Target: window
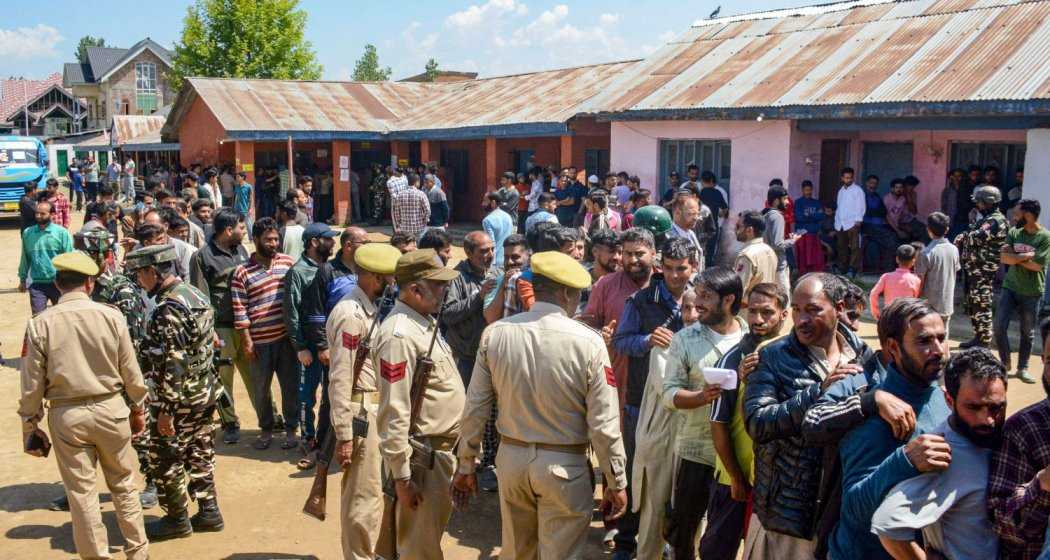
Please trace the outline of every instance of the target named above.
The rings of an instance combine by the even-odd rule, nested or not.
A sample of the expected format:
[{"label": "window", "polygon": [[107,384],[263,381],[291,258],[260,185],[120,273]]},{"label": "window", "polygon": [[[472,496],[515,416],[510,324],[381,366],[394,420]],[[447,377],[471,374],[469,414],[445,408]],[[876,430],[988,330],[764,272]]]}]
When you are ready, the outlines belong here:
[{"label": "window", "polygon": [[686,179],[686,170],[689,165],[696,164],[702,171],[712,171],[718,179],[718,184],[729,192],[730,180],[731,142],[727,140],[660,140],[659,194],[672,187],[668,182],[668,176],[673,171],[678,171],[684,183]]},{"label": "window", "polygon": [[148,62],[140,62],[135,64],[136,86],[136,105],[137,111],[141,114],[150,114],[157,110],[157,73],[155,64]]},{"label": "window", "polygon": [[965,171],[970,165],[976,165],[984,168],[990,166],[997,167],[1000,171],[1000,178],[1006,190],[1016,186],[1015,175],[1015,170],[1024,168],[1026,152],[1026,145],[1022,143],[1014,144],[1004,143],[952,142],[950,146],[950,168],[962,167]]}]

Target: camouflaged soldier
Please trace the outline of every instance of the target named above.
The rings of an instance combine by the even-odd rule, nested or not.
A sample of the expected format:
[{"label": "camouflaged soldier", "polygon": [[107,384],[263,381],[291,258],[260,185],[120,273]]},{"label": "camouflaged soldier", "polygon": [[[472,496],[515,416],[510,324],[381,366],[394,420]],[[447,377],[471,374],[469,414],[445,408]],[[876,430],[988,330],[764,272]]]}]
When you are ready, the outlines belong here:
[{"label": "camouflaged soldier", "polygon": [[372,203],[372,219],[374,224],[379,224],[383,222],[387,195],[387,182],[388,178],[387,174],[380,169],[377,169],[375,176],[370,187]]},{"label": "camouflaged soldier", "polygon": [[992,339],[992,309],[993,283],[1000,266],[1000,249],[1005,242],[1008,229],[1006,219],[999,209],[1001,194],[998,188],[988,185],[977,187],[971,196],[982,218],[971,225],[970,229],[956,237],[955,243],[960,250],[963,266],[969,276],[969,285],[966,291],[966,301],[975,335],[971,340],[960,344],[960,348],[967,348],[978,345],[991,347]]},{"label": "camouflaged soldier", "polygon": [[[148,310],[145,294],[127,275],[115,270],[108,263],[112,262],[114,243],[113,236],[102,226],[84,228],[74,236],[74,245],[94,259],[101,272],[96,279],[91,299],[117,308],[125,318],[138,361],[142,367],[141,342],[145,338]],[[147,406],[146,417],[147,429],[132,438],[132,445],[138,457],[141,471],[146,481],[146,487],[140,494],[142,507],[151,508],[157,505],[157,490],[148,467],[149,432],[152,424]]]},{"label": "camouflaged soldier", "polygon": [[[216,397],[221,390],[213,363],[214,315],[210,302],[200,291],[179,279],[174,269],[177,254],[169,244],[138,249],[127,256],[125,265],[128,272],[135,274],[137,284],[156,300],[157,306],[151,315],[142,348],[145,376],[154,385],[151,412],[155,420],[151,429],[150,470],[156,480],[160,503],[166,514],[163,518],[147,524],[147,533],[152,541],[188,536],[194,531],[220,531],[224,526],[217,504],[214,483],[213,417],[216,409]],[[199,501],[199,511],[191,520],[187,514],[190,498]]]}]

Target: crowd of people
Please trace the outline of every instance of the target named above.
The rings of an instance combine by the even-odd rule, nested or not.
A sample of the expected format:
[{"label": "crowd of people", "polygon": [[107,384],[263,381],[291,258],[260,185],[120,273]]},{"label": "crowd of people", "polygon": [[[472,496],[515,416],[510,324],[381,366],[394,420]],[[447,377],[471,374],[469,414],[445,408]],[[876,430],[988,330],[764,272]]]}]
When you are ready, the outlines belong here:
[{"label": "crowd of people", "polygon": [[[103,470],[130,558],[146,558],[148,542],[224,529],[214,477],[215,424],[225,445],[238,444],[242,425],[232,387],[241,378],[259,423],[252,448],[301,449],[300,470],[343,469],[339,504],[345,558],[442,558],[441,540],[453,508],[466,509],[477,491],[499,492],[504,557],[582,558],[599,485],[605,544],[615,559],[752,559],[983,558],[1036,559],[1046,555],[1050,481],[1050,367],[1042,378],[1049,398],[1006,418],[1010,319],[1019,315],[1022,336],[1015,376],[1025,382],[1050,261],[1050,233],[1039,225],[1040,205],[1017,192],[1008,226],[1001,191],[989,181],[973,186],[953,173],[941,202],[956,204],[918,219],[915,178],[895,179],[887,196],[877,197],[878,177],[856,186],[852,169],[843,169],[835,208],[824,208],[807,181],[794,201],[780,179],[770,181],[764,207],[731,213],[728,192],[695,165],[657,196],[628,173],[584,177],[574,168],[503,174],[483,198],[484,221],[461,240],[466,257],[453,267],[448,199],[435,169],[379,169],[368,180],[373,222],[393,221],[390,242],[374,241],[357,225],[338,231],[313,218],[312,178],[304,176],[277,201],[275,217],[257,214],[256,190],[238,173],[227,197],[219,170],[205,170],[203,184],[187,176],[178,195],[153,181],[130,207],[117,204],[108,183],[86,202],[84,228],[69,234],[69,202],[50,181],[45,193],[26,192],[34,214],[24,230],[20,279],[31,301],[20,405],[26,453],[45,456],[54,444],[81,557],[108,557],[107,535],[100,521],[94,473]],[[975,337],[950,351],[948,327],[962,270]],[[862,252],[888,236],[895,266],[866,267]],[[856,332],[870,306],[880,346],[871,349]],[[869,291],[854,279],[861,269],[885,272]],[[140,508],[160,504],[164,517],[144,525]],[[1050,321],[1040,327],[1045,356],[1050,355]],[[39,427],[47,400],[50,436]],[[134,470],[140,470],[146,489],[135,489]]]}]

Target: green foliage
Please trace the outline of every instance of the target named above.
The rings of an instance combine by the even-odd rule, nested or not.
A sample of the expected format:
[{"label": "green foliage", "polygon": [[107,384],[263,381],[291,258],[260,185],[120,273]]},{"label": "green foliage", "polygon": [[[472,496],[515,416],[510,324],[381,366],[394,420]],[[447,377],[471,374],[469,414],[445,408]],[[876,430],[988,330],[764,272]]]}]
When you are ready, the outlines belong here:
[{"label": "green foliage", "polygon": [[381,68],[379,65],[378,54],[375,46],[371,44],[366,44],[364,53],[356,62],[352,76],[352,80],[357,81],[385,81],[389,79],[391,74],[390,67]]},{"label": "green foliage", "polygon": [[104,38],[87,35],[80,39],[77,45],[75,53],[77,59],[80,63],[85,64],[88,62],[87,52],[87,48],[93,46],[102,47],[106,46]]},{"label": "green foliage", "polygon": [[233,78],[294,79],[311,80],[320,78],[322,70],[310,43],[304,39],[304,35],[307,13],[298,7],[298,0],[197,0],[196,4],[188,8],[180,41],[176,44],[171,81],[177,89],[185,77],[194,76]]},{"label": "green foliage", "polygon": [[424,77],[424,81],[428,82],[432,82],[436,80],[439,71],[439,67],[438,63],[435,59],[431,58],[426,62]]}]

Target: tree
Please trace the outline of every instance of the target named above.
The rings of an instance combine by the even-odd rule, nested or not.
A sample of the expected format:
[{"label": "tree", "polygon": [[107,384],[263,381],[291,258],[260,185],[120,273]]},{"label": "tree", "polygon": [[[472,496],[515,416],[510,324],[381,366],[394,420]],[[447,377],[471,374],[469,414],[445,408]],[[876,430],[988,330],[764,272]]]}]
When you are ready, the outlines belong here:
[{"label": "tree", "polygon": [[366,43],[363,55],[356,62],[352,76],[352,80],[357,81],[387,81],[392,73],[390,67],[380,68],[376,46]]},{"label": "tree", "polygon": [[430,58],[427,62],[425,66],[424,81],[428,82],[432,82],[436,80],[438,76],[439,70],[439,66],[438,62],[434,58]]},{"label": "tree", "polygon": [[298,7],[298,0],[197,0],[195,4],[188,8],[180,41],[176,44],[171,81],[176,88],[181,87],[182,80],[188,76],[314,80],[320,78],[322,70],[310,43],[304,39],[307,14]]},{"label": "tree", "polygon": [[94,37],[87,35],[80,39],[77,45],[75,53],[78,61],[83,64],[88,63],[87,51],[88,47],[96,46],[99,47],[106,47],[105,40],[101,37]]}]

